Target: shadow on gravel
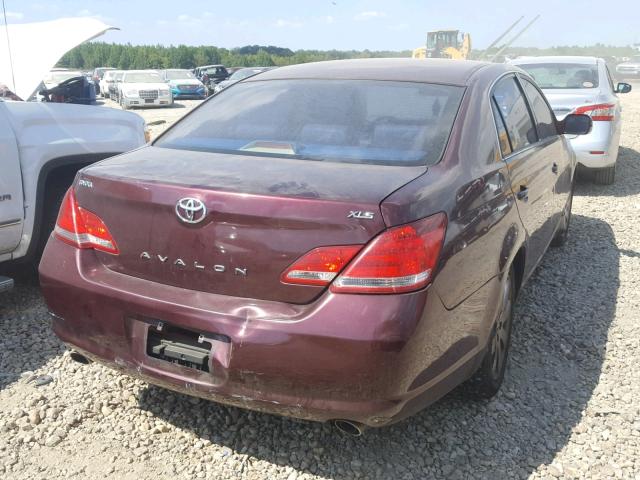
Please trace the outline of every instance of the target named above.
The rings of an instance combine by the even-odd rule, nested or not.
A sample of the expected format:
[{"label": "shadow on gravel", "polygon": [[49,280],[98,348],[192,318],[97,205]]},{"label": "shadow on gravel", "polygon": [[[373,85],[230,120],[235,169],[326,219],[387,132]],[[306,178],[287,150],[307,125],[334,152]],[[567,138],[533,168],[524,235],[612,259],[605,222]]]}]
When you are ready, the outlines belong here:
[{"label": "shadow on gravel", "polygon": [[0,294],[0,390],[19,379],[22,373],[36,370],[46,363],[49,359],[64,352],[65,348],[57,339],[51,330],[48,314],[41,297],[38,282],[37,270],[33,265],[26,263],[0,267],[0,275],[7,275],[13,278],[16,283],[13,290]]},{"label": "shadow on gravel", "polygon": [[640,193],[640,153],[633,149],[621,146],[619,150],[619,155],[616,164],[616,176],[614,185],[599,185],[593,184],[592,174],[584,172],[579,174],[579,181],[576,186],[575,194],[581,196],[596,197],[607,196],[622,197],[634,195]]},{"label": "shadow on gravel", "polygon": [[[619,279],[619,254],[610,225],[598,219],[574,215],[569,242],[563,248],[550,250],[519,298],[510,365],[502,391],[491,401],[474,402],[464,398],[463,388],[453,392],[438,403],[402,423],[383,429],[369,430],[360,438],[346,437],[325,424],[298,421],[231,408],[177,394],[152,386],[141,391],[139,405],[182,429],[194,432],[197,436],[254,458],[324,477],[344,479],[365,476],[371,478],[526,478],[541,465],[551,463],[558,452],[566,445],[574,427],[580,420],[600,377],[609,327],[614,317]],[[243,468],[252,470],[249,459]]]}]

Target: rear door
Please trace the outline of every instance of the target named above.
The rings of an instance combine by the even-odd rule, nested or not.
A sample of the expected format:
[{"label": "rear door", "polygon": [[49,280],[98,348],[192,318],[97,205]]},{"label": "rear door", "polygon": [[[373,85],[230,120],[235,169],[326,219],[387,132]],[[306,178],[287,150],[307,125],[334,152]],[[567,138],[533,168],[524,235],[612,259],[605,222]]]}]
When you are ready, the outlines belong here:
[{"label": "rear door", "polygon": [[508,75],[500,80],[492,91],[494,114],[498,129],[503,158],[507,164],[519,213],[529,238],[527,253],[527,274],[535,267],[547,248],[555,229],[554,219],[557,207],[554,196],[555,174],[553,170],[554,162],[546,141],[540,141],[530,108],[519,83],[514,75]]},{"label": "rear door", "polygon": [[12,128],[7,119],[7,112],[4,104],[0,101],[0,254],[13,251],[18,245],[22,232],[24,211],[23,210],[23,198],[21,173],[16,139]]},{"label": "rear door", "polygon": [[546,151],[545,155],[550,156],[552,160],[551,170],[555,176],[554,180],[555,222],[559,222],[561,214],[568,200],[572,186],[574,166],[570,147],[565,139],[558,134],[554,115],[542,92],[528,79],[520,76],[519,80],[529,103],[535,122],[539,140]]}]

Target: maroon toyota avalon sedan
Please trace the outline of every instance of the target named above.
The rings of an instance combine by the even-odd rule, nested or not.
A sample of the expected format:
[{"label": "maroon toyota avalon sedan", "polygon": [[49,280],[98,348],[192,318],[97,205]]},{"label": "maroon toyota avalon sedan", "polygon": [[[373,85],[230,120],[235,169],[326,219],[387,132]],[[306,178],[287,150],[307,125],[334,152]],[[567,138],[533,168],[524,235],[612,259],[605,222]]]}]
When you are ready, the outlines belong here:
[{"label": "maroon toyota avalon sedan", "polygon": [[472,393],[486,397],[496,393],[505,373],[515,297],[549,246],[566,240],[571,211],[575,158],[563,133],[588,133],[592,120],[576,114],[558,123],[538,87],[526,73],[514,66],[447,60],[377,59],[315,63],[275,69],[235,84],[196,108],[150,145],[83,169],[66,195],[39,269],[43,291],[53,317],[53,330],[81,359],[87,357],[166,388],[232,405],[308,419],[334,421],[343,429],[357,434],[363,426],[380,426],[395,422],[436,401],[466,379]]}]

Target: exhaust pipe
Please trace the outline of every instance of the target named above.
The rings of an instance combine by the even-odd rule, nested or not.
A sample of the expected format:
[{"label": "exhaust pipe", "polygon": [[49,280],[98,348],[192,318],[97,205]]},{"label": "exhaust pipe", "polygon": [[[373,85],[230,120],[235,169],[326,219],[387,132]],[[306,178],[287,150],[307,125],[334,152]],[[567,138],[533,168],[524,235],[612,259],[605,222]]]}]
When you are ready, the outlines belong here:
[{"label": "exhaust pipe", "polygon": [[364,431],[364,428],[361,424],[347,420],[334,420],[333,425],[341,432],[350,436],[357,437],[362,435]]},{"label": "exhaust pipe", "polygon": [[85,365],[91,363],[91,360],[86,357],[78,352],[73,350],[70,353],[70,358],[76,362]]}]

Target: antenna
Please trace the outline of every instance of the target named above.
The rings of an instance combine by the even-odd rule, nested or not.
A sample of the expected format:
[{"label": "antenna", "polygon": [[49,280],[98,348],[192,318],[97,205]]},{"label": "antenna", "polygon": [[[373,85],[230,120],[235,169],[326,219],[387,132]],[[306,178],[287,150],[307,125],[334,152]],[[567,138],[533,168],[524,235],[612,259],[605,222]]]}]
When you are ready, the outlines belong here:
[{"label": "antenna", "polygon": [[16,90],[14,73],[13,66],[10,43],[8,27],[7,21],[7,17],[5,4],[5,0],[2,0],[2,4],[4,20],[5,28],[7,43],[7,48],[9,56],[9,61],[11,70],[12,84],[12,91]]}]

